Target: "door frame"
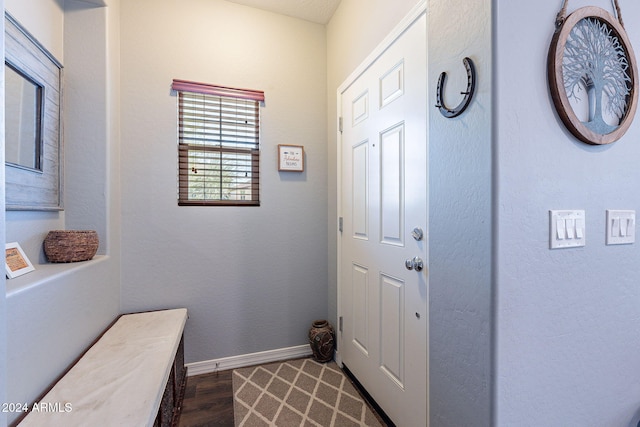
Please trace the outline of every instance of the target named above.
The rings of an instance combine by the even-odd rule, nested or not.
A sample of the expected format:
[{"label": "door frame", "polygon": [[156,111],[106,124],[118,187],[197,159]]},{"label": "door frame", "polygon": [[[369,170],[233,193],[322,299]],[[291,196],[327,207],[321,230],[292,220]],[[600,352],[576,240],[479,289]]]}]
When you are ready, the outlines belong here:
[{"label": "door frame", "polygon": [[[344,344],[340,321],[343,314],[341,292],[343,286],[342,279],[342,235],[341,218],[343,218],[342,193],[343,178],[342,173],[342,146],[343,146],[341,117],[343,116],[342,105],[342,97],[344,93],[390,46],[408,30],[417,19],[427,12],[427,0],[421,0],[394,28],[351,74],[344,81],[337,89],[337,116],[338,124],[336,134],[336,164],[337,186],[336,199],[337,213],[336,224],[340,225],[336,228],[337,256],[337,308],[338,324],[336,328],[337,336],[337,347],[334,358],[339,366],[343,366],[340,350]],[[429,390],[430,386],[429,355],[429,342],[428,338],[429,322],[427,315],[427,364],[426,368],[427,394],[427,427],[429,423]],[[428,98],[423,101],[428,103]],[[428,79],[427,74],[423,78]],[[429,86],[427,81],[427,91]]]}]

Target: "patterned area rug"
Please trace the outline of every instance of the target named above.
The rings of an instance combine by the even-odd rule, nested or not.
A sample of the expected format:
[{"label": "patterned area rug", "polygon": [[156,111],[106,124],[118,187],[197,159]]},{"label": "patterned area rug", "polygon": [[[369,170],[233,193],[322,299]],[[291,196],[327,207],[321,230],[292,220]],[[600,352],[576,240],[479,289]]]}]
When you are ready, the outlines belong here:
[{"label": "patterned area rug", "polygon": [[360,426],[382,426],[379,420],[335,362],[331,362],[324,364],[318,363],[311,359],[299,359],[280,363],[275,363],[233,370],[234,419],[236,427],[276,426],[280,427],[301,426],[337,427]]}]

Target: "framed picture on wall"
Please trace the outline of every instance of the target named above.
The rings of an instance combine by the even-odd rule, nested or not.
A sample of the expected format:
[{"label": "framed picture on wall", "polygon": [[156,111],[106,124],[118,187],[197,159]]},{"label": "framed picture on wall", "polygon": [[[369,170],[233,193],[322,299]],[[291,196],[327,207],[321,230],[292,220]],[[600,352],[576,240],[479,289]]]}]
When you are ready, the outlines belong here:
[{"label": "framed picture on wall", "polygon": [[278,144],[278,157],[279,161],[278,166],[278,171],[287,171],[304,172],[304,147],[299,145],[290,145]]},{"label": "framed picture on wall", "polygon": [[5,258],[6,276],[10,279],[14,278],[35,270],[32,264],[20,246],[18,242],[6,243]]},{"label": "framed picture on wall", "polygon": [[578,139],[586,143],[596,145],[608,144],[619,140],[630,127],[637,109],[639,86],[638,70],[635,55],[621,19],[619,5],[615,0],[615,16],[600,8],[591,6],[579,8],[566,17],[566,1],[556,19],[556,27],[549,50],[547,65],[547,72],[552,99],[558,115],[568,130]]}]

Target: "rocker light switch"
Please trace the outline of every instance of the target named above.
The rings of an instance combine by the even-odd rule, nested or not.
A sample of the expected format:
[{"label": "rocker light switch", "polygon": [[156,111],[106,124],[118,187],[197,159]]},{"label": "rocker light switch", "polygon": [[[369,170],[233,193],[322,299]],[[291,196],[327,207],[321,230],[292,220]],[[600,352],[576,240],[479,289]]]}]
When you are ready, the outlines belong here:
[{"label": "rocker light switch", "polygon": [[584,230],[585,224],[583,219],[577,219],[575,223],[576,238],[579,239],[583,239],[584,237]]},{"label": "rocker light switch", "polygon": [[585,228],[585,210],[550,210],[550,248],[552,249],[585,246],[585,239],[586,235]]},{"label": "rocker light switch", "polygon": [[606,217],[607,224],[606,231],[606,245],[629,244],[635,243],[635,210],[606,210]]},{"label": "rocker light switch", "polygon": [[566,233],[565,228],[565,221],[562,219],[558,220],[556,220],[556,231],[555,235],[557,240],[564,240],[565,238]]}]

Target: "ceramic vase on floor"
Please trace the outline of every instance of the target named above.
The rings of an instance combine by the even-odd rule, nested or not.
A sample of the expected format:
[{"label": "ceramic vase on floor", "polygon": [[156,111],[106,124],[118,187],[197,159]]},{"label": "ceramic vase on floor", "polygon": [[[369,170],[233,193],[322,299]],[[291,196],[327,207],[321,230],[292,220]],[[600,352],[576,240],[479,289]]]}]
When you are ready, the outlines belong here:
[{"label": "ceramic vase on floor", "polygon": [[313,322],[308,334],[310,346],[315,360],[322,363],[327,362],[333,359],[333,353],[335,346],[335,336],[333,327],[325,320],[317,320]]}]

